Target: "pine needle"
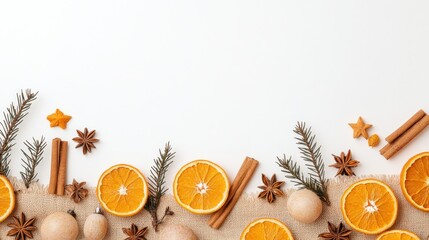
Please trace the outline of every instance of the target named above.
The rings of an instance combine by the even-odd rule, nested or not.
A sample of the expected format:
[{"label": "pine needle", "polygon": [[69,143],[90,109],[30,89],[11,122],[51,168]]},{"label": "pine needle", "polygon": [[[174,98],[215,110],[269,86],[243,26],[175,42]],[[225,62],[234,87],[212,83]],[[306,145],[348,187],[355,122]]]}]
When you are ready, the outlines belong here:
[{"label": "pine needle", "polygon": [[12,147],[16,144],[12,142],[14,141],[17,135],[18,131],[18,127],[22,122],[24,118],[28,113],[28,109],[29,110],[32,103],[36,98],[38,92],[32,93],[30,89],[27,89],[25,92],[21,90],[21,94],[17,93],[17,106],[12,102],[5,112],[3,112],[4,120],[0,124],[0,175],[8,176],[10,170],[9,166],[10,162],[10,155]]},{"label": "pine needle", "polygon": [[173,152],[169,141],[165,146],[163,151],[159,150],[159,157],[154,160],[154,165],[151,167],[149,181],[149,190],[150,194],[147,202],[144,208],[152,215],[152,225],[157,232],[158,230],[158,225],[162,224],[166,216],[175,214],[168,206],[165,210],[163,216],[159,221],[157,211],[161,198],[166,192],[169,189],[165,187],[165,177],[169,167],[173,163],[173,159],[175,156],[175,152]]},{"label": "pine needle", "polygon": [[306,167],[310,172],[306,178],[301,171],[300,166],[289,157],[288,160],[284,154],[283,158],[277,157],[277,163],[282,170],[281,171],[285,173],[287,178],[291,179],[292,184],[293,183],[301,189],[305,188],[312,191],[318,195],[321,200],[329,206],[330,202],[327,192],[327,180],[325,179],[324,164],[321,154],[321,146],[318,146],[315,140],[315,135],[311,132],[311,127],[307,128],[304,122],[297,122],[294,132],[299,136],[294,139],[298,140],[297,144],[301,154]]},{"label": "pine needle", "polygon": [[[22,162],[21,166],[24,168],[24,172],[20,172],[22,180],[23,180],[26,187],[29,188],[30,184],[35,180],[38,174],[35,171],[38,164],[43,160],[43,156],[44,150],[47,144],[44,137],[42,136],[40,140],[37,140],[33,138],[33,142],[31,144],[29,141],[25,141],[24,143],[27,148],[28,152],[28,153],[21,149],[21,152],[25,155],[25,159],[20,158]],[[37,179],[36,182],[38,181]]]}]

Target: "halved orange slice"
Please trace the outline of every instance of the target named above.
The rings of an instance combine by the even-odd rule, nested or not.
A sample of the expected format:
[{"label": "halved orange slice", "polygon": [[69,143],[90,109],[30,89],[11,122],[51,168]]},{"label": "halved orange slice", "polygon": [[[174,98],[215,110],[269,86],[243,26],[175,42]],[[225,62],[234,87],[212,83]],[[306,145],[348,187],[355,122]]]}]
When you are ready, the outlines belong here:
[{"label": "halved orange slice", "polygon": [[406,199],[415,207],[420,210],[428,212],[429,210],[429,152],[424,152],[419,154],[418,154],[409,159],[402,169],[400,177],[400,183],[402,191]]},{"label": "halved orange slice", "polygon": [[109,168],[105,171],[103,173],[99,179],[96,190],[99,201],[102,207],[108,212],[117,216],[125,217],[134,215],[141,211],[145,205],[149,194],[147,182],[143,174],[136,168],[132,166],[124,164],[119,164]]},{"label": "halved orange slice", "polygon": [[176,201],[184,208],[192,213],[201,214],[209,214],[215,212],[223,206],[227,199],[230,185],[225,171],[217,165],[207,160],[195,160],[183,166],[176,175],[173,184],[173,193]]},{"label": "halved orange slice", "polygon": [[293,240],[293,236],[287,226],[278,220],[269,218],[261,218],[263,219],[258,219],[249,224],[244,230],[241,235],[240,240],[260,240],[262,239],[267,240]]},{"label": "halved orange slice", "polygon": [[420,238],[415,234],[411,232],[404,230],[392,230],[385,232],[379,236],[378,236],[376,240],[420,240]]},{"label": "halved orange slice", "polygon": [[343,216],[348,225],[357,231],[367,234],[378,234],[390,228],[394,223],[397,216],[398,202],[393,192],[389,186],[380,180],[374,179],[365,179],[352,184],[349,188],[345,190],[341,199],[341,208]]},{"label": "halved orange slice", "polygon": [[6,176],[0,175],[0,222],[4,221],[13,211],[15,206],[16,199],[15,198],[14,190],[11,184],[7,178]]}]

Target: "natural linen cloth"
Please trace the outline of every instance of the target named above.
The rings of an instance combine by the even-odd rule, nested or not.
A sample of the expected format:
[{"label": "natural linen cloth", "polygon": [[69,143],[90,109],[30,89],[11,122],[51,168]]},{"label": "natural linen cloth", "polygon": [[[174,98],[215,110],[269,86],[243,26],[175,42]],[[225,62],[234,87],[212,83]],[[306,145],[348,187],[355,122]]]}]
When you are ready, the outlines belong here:
[{"label": "natural linen cloth", "polygon": [[[337,224],[343,220],[339,202],[342,194],[347,187],[360,178],[354,177],[340,177],[329,181],[328,193],[332,203],[330,207],[324,206],[323,214],[316,222],[309,224],[298,223],[288,213],[286,207],[287,197],[278,198],[275,203],[269,204],[266,200],[258,199],[255,194],[244,194],[239,201],[221,228],[217,230],[210,228],[207,224],[209,217],[191,214],[179,206],[171,195],[164,196],[158,211],[161,215],[167,205],[176,213],[166,219],[166,224],[177,223],[185,225],[192,229],[201,240],[234,240],[239,239],[242,231],[249,223],[258,218],[275,218],[285,223],[291,231],[295,239],[300,240],[318,239],[318,234],[328,231],[327,221]],[[46,187],[34,184],[27,190],[20,181],[12,180],[15,190],[22,190],[17,193],[17,202],[15,212],[11,215],[18,215],[22,210],[28,219],[32,217],[37,217],[35,224],[38,228],[34,233],[34,239],[41,239],[39,230],[43,220],[47,215],[56,211],[66,211],[73,208],[76,213],[80,231],[78,239],[83,239],[83,226],[86,218],[99,205],[94,188],[90,189],[89,196],[76,205],[68,196],[62,196],[48,195]],[[429,233],[429,214],[418,210],[406,201],[401,192],[398,176],[372,176],[387,183],[393,190],[399,202],[398,218],[392,229],[405,229],[415,233],[421,238],[425,240]],[[148,226],[149,230],[146,239],[158,239],[157,235],[151,226],[151,218],[148,212],[144,210],[134,217],[122,218],[105,213],[109,223],[109,230],[106,239],[118,240],[127,238],[121,230],[125,227],[129,228],[133,222],[139,227]],[[12,239],[6,236],[8,230],[7,223],[13,221],[11,216],[0,224],[0,239]],[[351,236],[352,239],[375,239],[375,236],[366,235],[354,231]],[[164,225],[160,225],[159,231],[163,230]],[[292,190],[286,190],[288,195]]]}]

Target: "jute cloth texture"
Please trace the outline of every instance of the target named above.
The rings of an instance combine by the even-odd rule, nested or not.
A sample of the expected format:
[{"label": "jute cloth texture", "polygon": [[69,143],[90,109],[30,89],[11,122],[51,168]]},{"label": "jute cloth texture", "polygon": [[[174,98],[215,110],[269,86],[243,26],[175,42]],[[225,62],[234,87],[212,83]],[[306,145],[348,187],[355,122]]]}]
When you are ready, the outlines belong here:
[{"label": "jute cloth texture", "polygon": [[[163,197],[159,211],[160,215],[168,205],[176,214],[167,218],[165,224],[179,223],[190,227],[201,240],[216,240],[220,239],[233,240],[239,239],[243,229],[253,220],[266,217],[279,219],[287,225],[297,240],[303,240],[318,239],[317,234],[328,231],[327,220],[337,224],[342,220],[342,216],[339,203],[343,191],[351,184],[361,178],[353,177],[342,177],[330,180],[328,190],[332,205],[328,207],[324,206],[323,214],[317,221],[311,224],[302,224],[292,219],[289,215],[286,208],[287,197],[279,198],[272,204],[257,198],[257,194],[244,194],[239,201],[222,227],[218,230],[210,228],[207,224],[209,216],[194,215],[181,208],[170,194]],[[13,179],[13,184],[16,190],[22,190],[17,193],[17,204],[13,215],[18,215],[22,211],[26,214],[27,218],[36,217],[35,225],[39,228],[44,218],[49,214],[56,211],[66,211],[71,208],[76,212],[80,230],[78,239],[83,239],[83,227],[86,217],[94,211],[98,204],[94,188],[89,188],[90,195],[77,205],[67,196],[48,195],[46,187],[34,184],[27,191],[21,182]],[[429,235],[429,214],[416,209],[406,201],[401,192],[398,176],[371,176],[386,182],[394,191],[399,203],[398,219],[392,229],[406,229],[415,233],[423,240]],[[118,240],[127,238],[122,231],[122,227],[130,227],[132,222],[140,227],[149,226],[149,231],[145,238],[150,239],[159,239],[157,235],[151,226],[151,219],[149,214],[144,210],[135,216],[126,218],[116,217],[107,213],[105,215],[109,222],[109,230],[106,239]],[[7,223],[12,222],[12,217],[10,217],[0,224],[0,239],[14,239],[6,236],[8,230]],[[351,235],[352,239],[374,239],[377,237],[362,234],[355,231]],[[39,229],[34,231],[34,239],[41,239]],[[294,190],[286,190],[287,195]],[[164,228],[161,224],[159,232]],[[248,192],[256,189],[247,189]]]}]

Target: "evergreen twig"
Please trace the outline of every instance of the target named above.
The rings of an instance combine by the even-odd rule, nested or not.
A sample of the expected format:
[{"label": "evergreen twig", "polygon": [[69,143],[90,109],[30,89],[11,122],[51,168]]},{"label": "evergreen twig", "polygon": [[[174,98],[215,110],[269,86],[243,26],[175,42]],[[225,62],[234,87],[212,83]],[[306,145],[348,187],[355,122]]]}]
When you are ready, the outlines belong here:
[{"label": "evergreen twig", "polygon": [[[38,164],[42,161],[43,157],[42,155],[47,144],[44,137],[42,136],[40,140],[37,140],[33,138],[33,142],[31,144],[28,140],[24,142],[25,146],[27,147],[28,153],[21,149],[21,152],[25,155],[25,159],[21,158],[22,164],[20,165],[24,168],[24,172],[20,172],[22,180],[23,180],[26,187],[29,188],[31,182],[33,182],[36,178],[38,174],[37,174],[35,170]],[[36,182],[38,181],[37,179]]]},{"label": "evergreen twig", "polygon": [[301,171],[300,166],[289,157],[288,160],[284,154],[283,158],[277,157],[277,164],[281,167],[287,178],[291,179],[292,182],[301,189],[305,188],[310,190],[317,194],[321,200],[329,206],[330,202],[327,192],[327,180],[325,179],[324,164],[321,154],[321,146],[318,146],[315,140],[315,135],[311,132],[311,127],[307,128],[304,122],[298,122],[295,128],[294,132],[299,136],[294,139],[298,140],[297,144],[303,159],[306,162],[305,165],[310,172],[306,178]]},{"label": "evergreen twig", "polygon": [[18,127],[28,113],[28,111],[32,103],[36,98],[38,92],[34,93],[31,92],[31,89],[27,89],[25,92],[21,89],[21,94],[17,93],[17,106],[12,102],[5,112],[3,112],[4,120],[0,124],[0,175],[8,176],[10,170],[9,166],[10,162],[10,158],[11,148],[16,144],[12,142],[16,138],[18,131]]},{"label": "evergreen twig", "polygon": [[145,208],[152,216],[152,225],[156,232],[158,229],[158,225],[162,224],[168,215],[172,215],[175,213],[168,207],[165,209],[164,214],[159,220],[157,210],[160,203],[161,198],[166,192],[168,190],[165,186],[165,177],[169,167],[172,163],[175,156],[175,152],[173,152],[169,141],[165,146],[164,150],[159,149],[160,156],[154,160],[154,165],[151,167],[149,181],[149,190],[150,194],[146,203]]}]

